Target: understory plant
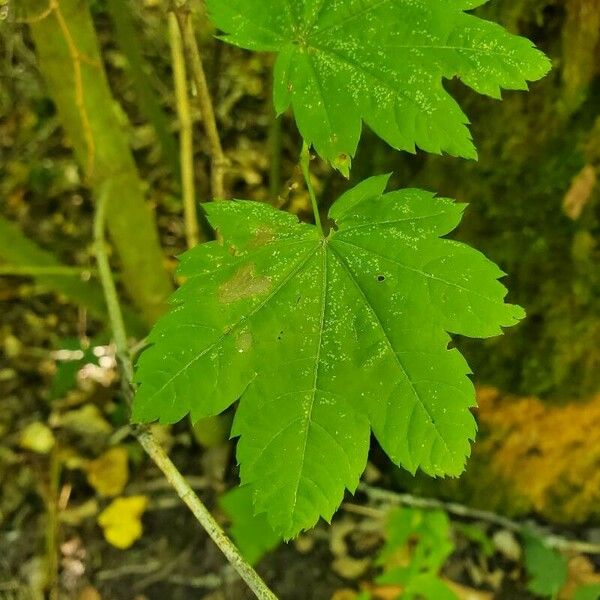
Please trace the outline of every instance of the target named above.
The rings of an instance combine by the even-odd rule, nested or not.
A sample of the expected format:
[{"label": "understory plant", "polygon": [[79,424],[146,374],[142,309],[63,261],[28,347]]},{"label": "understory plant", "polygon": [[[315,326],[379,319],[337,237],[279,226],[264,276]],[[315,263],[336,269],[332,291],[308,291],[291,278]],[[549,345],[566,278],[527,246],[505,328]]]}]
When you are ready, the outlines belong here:
[{"label": "understory plant", "polygon": [[250,50],[274,53],[273,100],[278,114],[291,109],[303,142],[299,160],[312,203],[314,223],[303,223],[294,215],[260,202],[240,200],[204,204],[204,211],[218,238],[182,255],[178,273],[185,283],[173,294],[170,311],[155,324],[134,374],[138,387],[133,406],[133,421],[175,423],[190,413],[194,421],[221,413],[237,402],[232,433],[236,438],[241,481],[250,494],[255,514],[263,514],[277,535],[288,540],[323,518],[330,521],[347,490],[354,492],[365,467],[372,432],[393,463],[413,473],[419,469],[432,476],[457,476],[463,471],[477,427],[471,411],[476,401],[468,363],[451,343],[450,333],[483,338],[497,335],[524,317],[524,309],[503,301],[507,291],[498,280],[505,274],[477,250],[447,237],[459,224],[465,206],[420,189],[386,190],[389,175],[376,174],[344,192],[323,215],[310,180],[310,151],[348,175],[364,123],[393,148],[411,152],[421,150],[473,159],[477,157],[464,114],[441,81],[455,77],[477,92],[499,99],[502,89],[522,90],[549,71],[549,60],[528,41],[470,13],[482,0],[207,0],[208,13],[224,41]]}]

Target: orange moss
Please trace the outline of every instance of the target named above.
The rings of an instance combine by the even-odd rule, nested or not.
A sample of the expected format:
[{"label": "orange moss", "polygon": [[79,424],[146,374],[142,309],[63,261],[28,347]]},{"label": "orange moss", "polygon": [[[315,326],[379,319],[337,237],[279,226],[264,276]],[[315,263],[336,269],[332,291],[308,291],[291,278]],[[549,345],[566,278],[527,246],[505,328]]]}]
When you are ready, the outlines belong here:
[{"label": "orange moss", "polygon": [[600,394],[585,402],[576,402],[561,406],[546,405],[534,397],[513,397],[504,395],[492,388],[481,388],[478,392],[479,409],[478,414],[481,429],[485,432],[476,446],[476,454],[488,456],[490,468],[520,496],[528,500],[533,510],[552,520],[562,522],[580,522],[600,515]]}]

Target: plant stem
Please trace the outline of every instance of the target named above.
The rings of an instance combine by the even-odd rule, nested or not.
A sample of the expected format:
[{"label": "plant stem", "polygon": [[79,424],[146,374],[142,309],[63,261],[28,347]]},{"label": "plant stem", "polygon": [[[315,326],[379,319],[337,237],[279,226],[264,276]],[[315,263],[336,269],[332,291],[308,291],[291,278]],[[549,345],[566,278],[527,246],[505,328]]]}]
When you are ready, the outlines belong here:
[{"label": "plant stem", "polygon": [[153,127],[159,143],[162,158],[175,177],[180,177],[180,166],[177,154],[177,143],[174,136],[171,132],[169,120],[161,105],[160,98],[156,92],[153,80],[155,76],[152,72],[147,70],[142,51],[143,46],[141,42],[139,29],[134,15],[132,3],[122,0],[107,0],[106,5],[114,30],[115,39],[127,61],[128,65],[127,71],[131,79],[134,92],[137,98],[139,108],[145,118]]},{"label": "plant stem", "polygon": [[162,472],[180,497],[239,574],[258,598],[262,600],[276,600],[276,596],[270,591],[255,570],[243,559],[238,550],[221,528],[184,478],[149,431],[146,429],[138,433],[137,437],[140,443]]},{"label": "plant stem", "polygon": [[169,34],[177,112],[179,123],[179,144],[181,171],[181,180],[186,238],[188,248],[192,248],[199,243],[200,237],[196,207],[193,155],[193,125],[190,110],[186,69],[183,53],[183,45],[176,17],[172,12],[168,14],[169,26]]},{"label": "plant stem", "polygon": [[98,199],[93,224],[95,257],[97,262],[100,281],[102,286],[112,332],[115,341],[116,353],[128,384],[133,381],[133,370],[128,348],[127,336],[122,313],[114,280],[112,274],[106,250],[105,233],[106,208],[112,189],[110,182],[103,187]]},{"label": "plant stem", "polygon": [[281,158],[282,148],[282,117],[275,114],[273,109],[271,109],[272,113],[268,137],[270,165],[269,178],[269,200],[276,205],[281,189],[281,168],[282,162]]},{"label": "plant stem", "polygon": [[300,165],[307,187],[311,202],[316,226],[317,226],[323,238],[324,234],[321,222],[317,200],[311,180],[310,175],[310,152],[307,144],[303,142],[300,158]]},{"label": "plant stem", "polygon": [[[190,509],[196,518],[259,600],[278,600],[270,590],[258,574],[245,560],[182,475],[148,428],[144,426],[135,426],[134,432],[139,442],[165,476],[181,499]],[[105,186],[98,202],[94,222],[94,232],[95,250],[100,280],[103,288],[117,353],[124,377],[129,400],[133,391],[133,370],[127,343],[127,337],[119,302],[106,251],[104,234],[106,207],[111,190],[111,186]]]},{"label": "plant stem", "polygon": [[196,89],[205,130],[210,145],[211,161],[211,188],[213,199],[218,200],[226,200],[225,183],[224,185],[225,171],[228,163],[223,151],[218,131],[213,105],[208,86],[199,49],[191,20],[188,5],[185,3],[181,5],[174,4],[173,10],[177,20],[183,41],[184,50]]},{"label": "plant stem", "polygon": [[59,452],[56,446],[51,451],[49,457],[49,477],[48,488],[46,494],[46,509],[47,517],[45,542],[46,542],[47,573],[46,588],[49,600],[58,600],[59,596],[58,583],[59,563],[58,559],[59,547],[58,499],[61,473],[61,463],[59,459]]}]

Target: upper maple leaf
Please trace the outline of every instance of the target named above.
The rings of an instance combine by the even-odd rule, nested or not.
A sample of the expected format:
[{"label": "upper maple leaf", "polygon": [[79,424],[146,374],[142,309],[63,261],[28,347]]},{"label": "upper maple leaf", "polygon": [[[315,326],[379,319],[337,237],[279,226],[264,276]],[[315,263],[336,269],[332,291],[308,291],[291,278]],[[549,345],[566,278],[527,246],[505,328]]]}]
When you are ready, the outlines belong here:
[{"label": "upper maple leaf", "polygon": [[207,0],[209,12],[216,26],[225,33],[224,40],[248,49],[278,52],[274,76],[274,98],[276,110],[281,113],[291,105],[302,137],[313,146],[321,157],[342,166],[355,154],[363,120],[382,138],[395,148],[414,152],[415,145],[425,151],[474,158],[476,154],[467,125],[468,119],[442,85],[442,78],[458,77],[477,92],[498,98],[502,89],[527,89],[527,82],[539,79],[549,70],[550,62],[529,40],[509,33],[499,25],[463,12],[484,2],[476,0]]}]

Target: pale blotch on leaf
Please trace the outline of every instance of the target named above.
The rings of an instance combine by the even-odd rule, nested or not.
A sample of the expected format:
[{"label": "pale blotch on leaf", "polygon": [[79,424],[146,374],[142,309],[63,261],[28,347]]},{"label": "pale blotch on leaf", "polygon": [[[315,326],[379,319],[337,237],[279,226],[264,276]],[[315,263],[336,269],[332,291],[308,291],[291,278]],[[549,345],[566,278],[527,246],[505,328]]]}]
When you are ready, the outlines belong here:
[{"label": "pale blotch on leaf", "polygon": [[223,303],[230,303],[264,293],[270,289],[271,285],[271,279],[266,276],[255,276],[255,265],[251,263],[243,266],[228,280],[219,287],[219,300]]},{"label": "pale blotch on leaf", "polygon": [[240,332],[236,339],[236,348],[240,353],[249,351],[252,347],[252,334],[248,331],[243,331],[245,332]]},{"label": "pale blotch on leaf", "polygon": [[275,233],[271,229],[267,227],[261,227],[255,231],[254,237],[247,246],[251,249],[258,248],[268,244],[276,239]]}]

